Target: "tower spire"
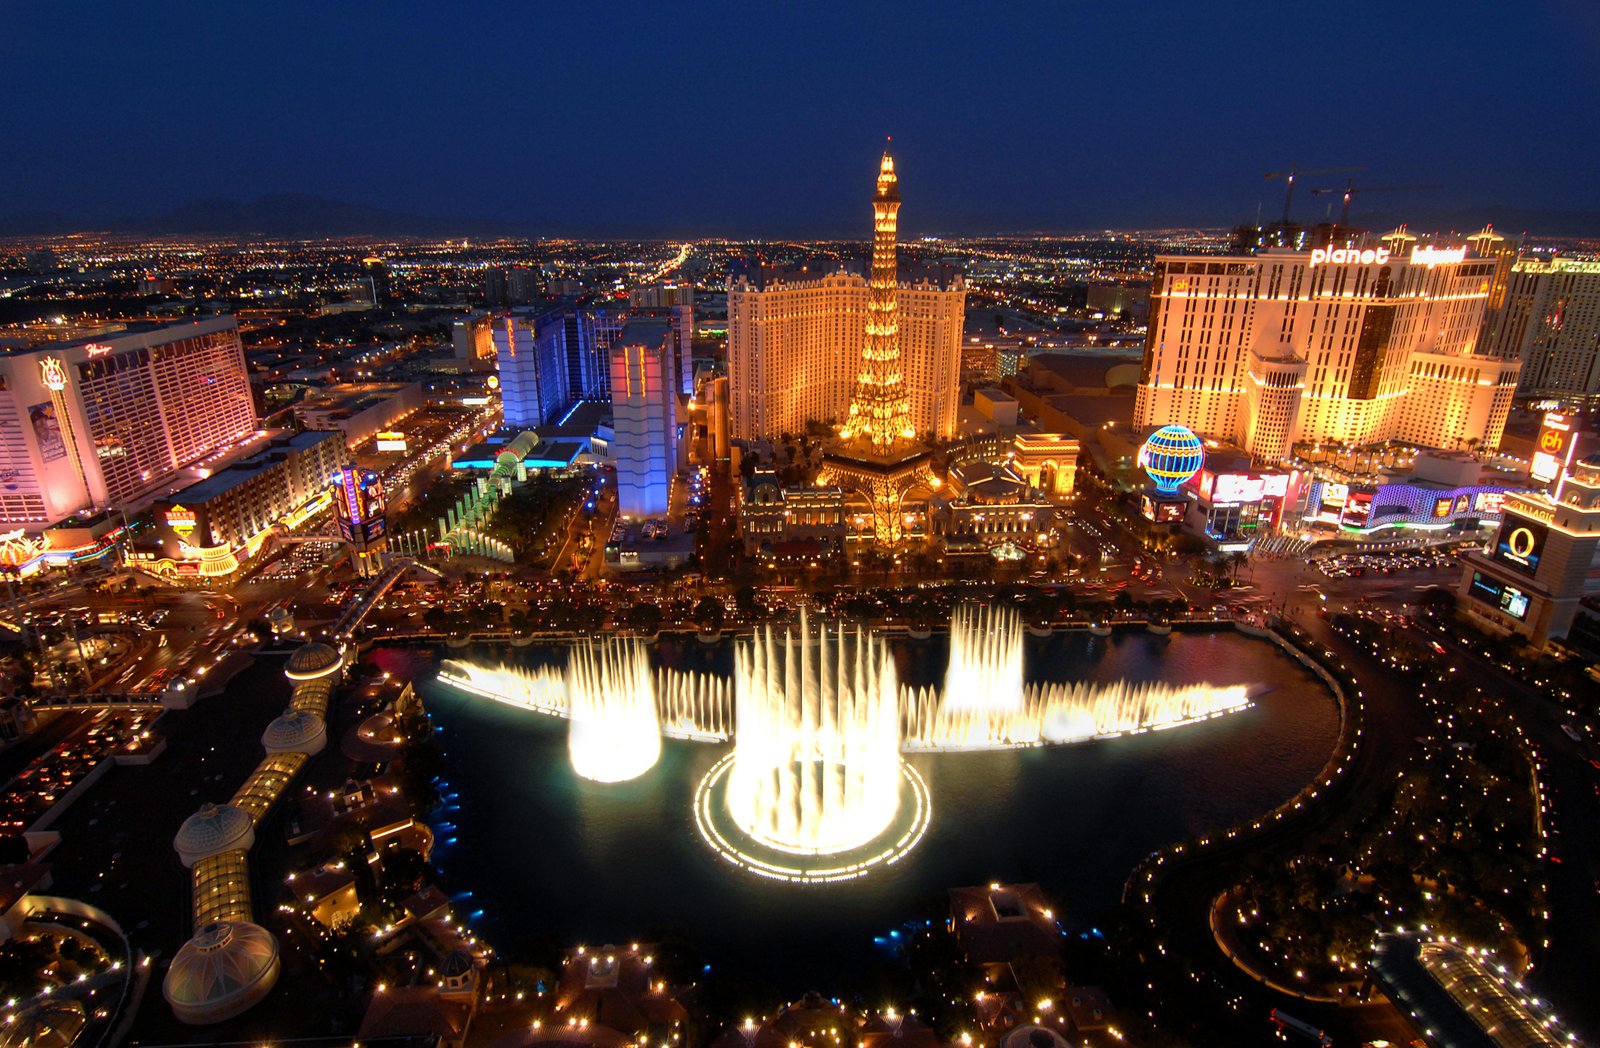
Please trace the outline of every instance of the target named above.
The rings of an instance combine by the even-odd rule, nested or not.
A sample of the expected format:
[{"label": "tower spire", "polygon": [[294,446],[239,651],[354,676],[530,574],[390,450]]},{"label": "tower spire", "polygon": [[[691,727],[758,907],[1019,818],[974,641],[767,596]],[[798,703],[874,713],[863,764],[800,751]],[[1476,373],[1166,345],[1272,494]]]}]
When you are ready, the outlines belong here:
[{"label": "tower spire", "polygon": [[900,349],[897,303],[897,214],[901,201],[893,158],[887,143],[880,164],[873,201],[874,235],[869,282],[865,338],[855,390],[843,434],[845,438],[869,445],[876,454],[886,455],[911,438],[909,398],[904,381]]}]

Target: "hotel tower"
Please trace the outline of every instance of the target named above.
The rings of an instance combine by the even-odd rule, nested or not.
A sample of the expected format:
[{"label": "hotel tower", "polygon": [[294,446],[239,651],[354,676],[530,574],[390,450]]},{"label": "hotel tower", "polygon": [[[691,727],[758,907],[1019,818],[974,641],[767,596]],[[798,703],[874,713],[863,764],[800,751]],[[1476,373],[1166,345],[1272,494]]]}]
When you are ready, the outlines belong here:
[{"label": "hotel tower", "polygon": [[1521,363],[1514,357],[1485,352],[1478,340],[1498,261],[1480,257],[1467,246],[1430,246],[1398,230],[1380,241],[1310,250],[1269,249],[1253,255],[1192,257],[1157,256],[1151,294],[1151,319],[1133,420],[1140,427],[1181,424],[1209,437],[1235,442],[1261,462],[1286,459],[1297,442],[1366,445],[1392,440],[1445,449],[1497,447],[1516,388]]},{"label": "hotel tower", "polygon": [[892,157],[884,154],[873,204],[874,232],[872,259],[866,271],[849,263],[780,267],[744,262],[731,268],[728,294],[730,430],[734,440],[773,440],[786,433],[804,433],[808,423],[838,424],[853,434],[870,431],[872,444],[904,430],[944,441],[956,437],[960,392],[960,360],[966,284],[958,268],[942,265],[901,265],[896,257],[896,231],[899,194]]}]

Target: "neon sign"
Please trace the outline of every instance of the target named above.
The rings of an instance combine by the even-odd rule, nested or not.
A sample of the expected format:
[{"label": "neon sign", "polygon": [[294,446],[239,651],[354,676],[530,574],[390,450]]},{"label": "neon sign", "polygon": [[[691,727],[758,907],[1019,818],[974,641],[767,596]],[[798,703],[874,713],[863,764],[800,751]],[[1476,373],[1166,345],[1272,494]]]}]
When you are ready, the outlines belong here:
[{"label": "neon sign", "polygon": [[1314,267],[1319,264],[1383,264],[1389,261],[1391,254],[1387,248],[1367,249],[1331,249],[1317,248],[1312,251],[1310,265]]},{"label": "neon sign", "polygon": [[164,518],[167,524],[172,530],[185,538],[193,532],[197,525],[197,517],[194,511],[180,505],[175,505],[165,513]]},{"label": "neon sign", "polygon": [[67,386],[67,375],[61,360],[57,358],[45,358],[40,361],[42,379],[46,387],[52,391],[59,392]]},{"label": "neon sign", "polygon": [[86,345],[87,356],[91,359],[109,354],[113,351],[113,347],[105,344],[95,344],[91,343]]},{"label": "neon sign", "polygon": [[1461,262],[1465,259],[1466,248],[1438,248],[1430,246],[1424,247],[1414,247],[1410,260],[1412,264],[1424,264],[1430,269],[1439,264],[1448,264]]}]

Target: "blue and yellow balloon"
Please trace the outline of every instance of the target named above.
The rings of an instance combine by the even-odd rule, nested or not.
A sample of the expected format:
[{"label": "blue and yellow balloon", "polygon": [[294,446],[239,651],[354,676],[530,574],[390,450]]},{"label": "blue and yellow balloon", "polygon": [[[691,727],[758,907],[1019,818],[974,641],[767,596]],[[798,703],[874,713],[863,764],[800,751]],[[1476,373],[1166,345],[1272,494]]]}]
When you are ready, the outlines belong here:
[{"label": "blue and yellow balloon", "polygon": [[1200,438],[1185,426],[1169,425],[1155,431],[1140,448],[1138,462],[1161,493],[1175,493],[1180,486],[1201,470],[1204,460],[1204,445]]}]

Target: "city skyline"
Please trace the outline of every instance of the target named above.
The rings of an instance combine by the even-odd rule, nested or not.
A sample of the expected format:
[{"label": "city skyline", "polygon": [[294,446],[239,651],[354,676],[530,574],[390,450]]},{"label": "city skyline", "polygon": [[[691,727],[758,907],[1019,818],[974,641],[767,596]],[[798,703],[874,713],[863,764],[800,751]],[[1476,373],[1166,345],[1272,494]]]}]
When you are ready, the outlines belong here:
[{"label": "city skyline", "polygon": [[[1261,178],[1268,171],[1354,166],[1357,185],[1439,185],[1357,201],[1354,216],[1470,212],[1520,227],[1494,211],[1600,212],[1588,175],[1600,154],[1573,131],[1600,116],[1593,51],[1600,19],[1575,2],[1465,11],[1433,5],[1387,13],[1385,33],[1292,11],[1191,12],[1176,5],[1150,5],[1137,20],[1115,12],[986,11],[982,23],[962,9],[758,12],[734,8],[672,15],[637,6],[595,15],[558,10],[437,17],[420,14],[379,22],[356,13],[276,7],[273,14],[166,11],[19,12],[3,53],[21,80],[46,87],[38,104],[11,113],[12,150],[0,169],[11,191],[0,228],[113,224],[215,201],[298,193],[461,228],[572,235],[850,236],[860,220],[847,175],[890,133],[916,176],[907,187],[924,203],[905,235],[1170,225],[1222,225],[1280,213],[1283,184]],[[1295,215],[1315,221],[1338,197],[1310,197],[1311,187],[1341,188],[1344,174],[1302,179]],[[497,59],[484,43],[527,36],[530,50]],[[204,56],[234,55],[223,78]]]},{"label": "city skyline", "polygon": [[16,84],[0,172],[0,971],[4,1044],[453,1048],[1238,1048],[1600,1044],[1600,889],[1600,253],[1596,0],[1315,11],[1279,5],[690,5],[142,7],[92,3],[16,13],[0,49]]}]

